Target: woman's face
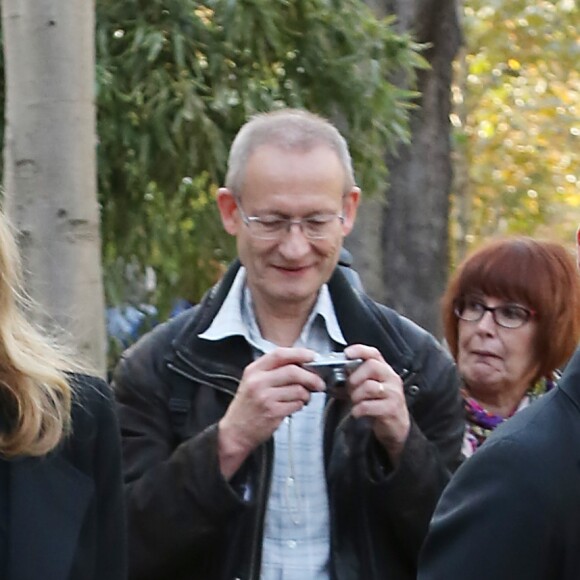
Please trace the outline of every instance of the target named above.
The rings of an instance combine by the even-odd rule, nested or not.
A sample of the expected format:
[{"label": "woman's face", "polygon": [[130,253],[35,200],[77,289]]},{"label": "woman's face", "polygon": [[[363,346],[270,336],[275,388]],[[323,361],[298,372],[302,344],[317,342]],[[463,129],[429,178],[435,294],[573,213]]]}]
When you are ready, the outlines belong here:
[{"label": "woman's face", "polygon": [[[478,398],[486,394],[492,396],[497,393],[511,392],[521,397],[529,387],[537,371],[538,365],[534,347],[537,329],[537,323],[534,316],[517,328],[506,328],[496,323],[491,311],[485,311],[480,320],[469,321],[458,318],[458,344],[457,363],[459,371],[472,395]],[[483,306],[494,307],[513,303],[484,295],[475,299]]]}]

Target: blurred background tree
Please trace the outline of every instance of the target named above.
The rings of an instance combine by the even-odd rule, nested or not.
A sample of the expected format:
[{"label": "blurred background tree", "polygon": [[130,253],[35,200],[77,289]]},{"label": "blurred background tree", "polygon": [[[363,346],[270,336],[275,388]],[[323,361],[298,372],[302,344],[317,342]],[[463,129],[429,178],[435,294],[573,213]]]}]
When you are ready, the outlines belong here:
[{"label": "blurred background tree", "polygon": [[[449,242],[449,200],[452,178],[450,123],[450,89],[452,81],[452,65],[461,39],[456,0],[366,0],[378,16],[396,17],[396,30],[411,35],[426,47],[422,54],[430,66],[417,72],[417,88],[420,94],[410,115],[411,139],[407,142],[400,142],[395,150],[384,154],[389,171],[389,181],[382,183],[377,195],[367,196],[363,201],[354,231],[346,242],[353,254],[366,288],[373,297],[393,307],[435,334],[440,334],[439,299],[447,282]],[[405,87],[405,78],[397,74],[394,83]]]},{"label": "blurred background tree", "polygon": [[[192,0],[96,0],[96,82],[98,114],[98,185],[101,207],[106,296],[108,305],[154,305],[152,323],[167,317],[177,296],[196,303],[234,253],[233,240],[223,233],[213,201],[214,189],[222,182],[229,145],[238,128],[253,113],[284,106],[304,107],[333,118],[349,141],[366,201],[350,246],[368,291],[433,331],[438,330],[438,301],[449,271],[449,248],[453,263],[488,235],[515,232],[554,237],[570,243],[578,220],[578,136],[579,77],[577,72],[579,13],[574,0],[529,3],[518,0],[402,0],[258,0],[197,2]],[[452,67],[458,49],[453,87]]]},{"label": "blurred background tree", "polygon": [[[235,254],[233,240],[222,231],[213,199],[215,189],[223,182],[229,145],[238,129],[252,114],[285,106],[302,107],[334,118],[349,141],[359,180],[370,193],[385,181],[388,172],[382,153],[409,137],[408,113],[416,94],[413,90],[415,71],[425,64],[409,35],[396,33],[391,19],[377,19],[360,0],[300,0],[273,2],[262,0],[196,2],[192,0],[96,0],[96,99],[98,110],[98,188],[101,205],[105,294],[124,339],[111,344],[110,365],[134,335],[137,322],[140,332],[170,314],[177,297],[194,304],[220,275],[224,264]],[[401,88],[388,81],[396,70],[406,82]]]},{"label": "blurred background tree", "polygon": [[580,55],[580,10],[575,0],[538,1],[530,3],[524,0],[465,0],[463,27],[466,46],[456,64],[457,82],[453,90],[454,112],[451,118],[455,129],[456,179],[453,198],[452,245],[454,261],[458,261],[469,249],[491,235],[516,233],[555,238],[573,247],[574,232],[580,221],[580,73],[578,67]]},{"label": "blurred background tree", "polygon": [[[408,112],[412,97],[415,68],[424,64],[409,36],[396,33],[389,20],[375,18],[362,2],[355,0],[324,0],[271,2],[267,0],[198,2],[190,0],[160,0],[138,1],[98,0],[97,5],[97,64],[99,152],[99,189],[102,197],[105,268],[122,272],[128,258],[154,269],[157,279],[155,300],[164,317],[176,295],[195,303],[220,273],[220,266],[234,255],[233,241],[222,230],[213,199],[215,188],[223,183],[229,146],[237,130],[252,114],[285,106],[302,107],[338,119],[350,143],[358,175],[370,192],[387,178],[383,152],[409,136]],[[120,300],[119,275],[106,279],[109,302]],[[410,81],[403,89],[387,80],[396,69]]]}]

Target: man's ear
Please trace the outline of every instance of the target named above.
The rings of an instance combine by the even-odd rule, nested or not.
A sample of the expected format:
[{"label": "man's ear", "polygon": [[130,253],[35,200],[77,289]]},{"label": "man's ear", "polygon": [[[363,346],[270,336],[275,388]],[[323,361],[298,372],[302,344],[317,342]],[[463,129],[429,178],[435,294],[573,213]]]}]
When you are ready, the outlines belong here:
[{"label": "man's ear", "polygon": [[217,194],[217,203],[223,225],[226,232],[232,235],[236,235],[238,232],[240,218],[234,194],[228,188],[219,188]]},{"label": "man's ear", "polygon": [[352,231],[356,217],[361,195],[361,191],[359,187],[354,187],[344,196],[343,207],[344,222],[343,225],[343,232],[345,236],[349,234]]}]

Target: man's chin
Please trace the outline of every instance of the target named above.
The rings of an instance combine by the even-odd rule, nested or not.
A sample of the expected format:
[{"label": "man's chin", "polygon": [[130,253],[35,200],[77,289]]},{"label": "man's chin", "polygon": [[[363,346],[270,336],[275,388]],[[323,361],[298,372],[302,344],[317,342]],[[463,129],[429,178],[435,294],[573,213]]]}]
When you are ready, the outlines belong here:
[{"label": "man's chin", "polygon": [[311,304],[318,294],[319,287],[312,288],[312,286],[308,287],[302,284],[295,284],[288,283],[272,285],[269,289],[269,292],[273,299],[280,303],[281,306],[288,305],[298,305],[303,302],[307,307],[311,307]]}]

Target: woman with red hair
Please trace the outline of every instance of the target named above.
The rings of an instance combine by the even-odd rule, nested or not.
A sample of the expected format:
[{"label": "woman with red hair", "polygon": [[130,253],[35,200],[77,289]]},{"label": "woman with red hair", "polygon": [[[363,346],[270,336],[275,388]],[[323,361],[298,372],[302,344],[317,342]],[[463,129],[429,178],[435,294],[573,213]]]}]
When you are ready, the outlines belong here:
[{"label": "woman with red hair", "polygon": [[516,237],[492,241],[475,251],[459,266],[443,297],[442,312],[446,339],[463,380],[463,391],[467,420],[463,451],[469,457],[498,425],[554,387],[558,376],[557,371],[569,358],[580,340],[580,279],[573,256],[561,244],[522,237]]}]

